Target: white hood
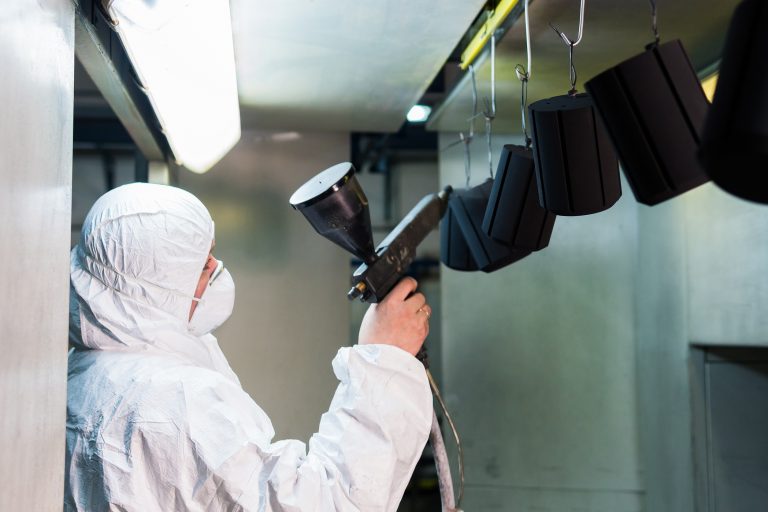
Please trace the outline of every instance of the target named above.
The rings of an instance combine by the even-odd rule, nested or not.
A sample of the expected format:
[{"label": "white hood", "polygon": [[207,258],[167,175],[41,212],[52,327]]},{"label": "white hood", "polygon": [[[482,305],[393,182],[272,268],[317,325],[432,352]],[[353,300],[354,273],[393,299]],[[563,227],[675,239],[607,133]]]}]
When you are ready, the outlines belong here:
[{"label": "white hood", "polygon": [[196,337],[188,332],[188,316],[194,292],[214,238],[214,224],[205,206],[192,194],[174,187],[141,183],[134,183],[117,188],[103,195],[92,207],[83,224],[80,242],[71,250],[71,269],[70,342],[81,348],[109,351],[158,351],[185,359],[195,364],[217,370],[235,379],[213,336]]}]

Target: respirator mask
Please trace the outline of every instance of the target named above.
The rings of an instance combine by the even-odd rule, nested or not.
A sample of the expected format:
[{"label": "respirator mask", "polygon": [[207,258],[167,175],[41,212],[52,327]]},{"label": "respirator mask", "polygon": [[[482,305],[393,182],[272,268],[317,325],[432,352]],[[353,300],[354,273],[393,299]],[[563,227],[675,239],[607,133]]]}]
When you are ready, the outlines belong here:
[{"label": "respirator mask", "polygon": [[201,336],[211,332],[223,324],[232,313],[235,299],[235,285],[231,275],[224,266],[222,261],[218,260],[217,265],[200,299],[195,299],[198,303],[188,325],[188,331],[195,336]]}]

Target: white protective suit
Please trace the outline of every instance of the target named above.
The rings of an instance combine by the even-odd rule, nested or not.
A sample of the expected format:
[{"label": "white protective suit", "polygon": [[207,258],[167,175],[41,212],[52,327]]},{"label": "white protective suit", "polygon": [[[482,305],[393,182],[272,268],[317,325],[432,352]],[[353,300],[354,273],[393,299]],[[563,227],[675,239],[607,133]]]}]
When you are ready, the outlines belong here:
[{"label": "white protective suit", "polygon": [[395,511],[427,439],[431,421],[431,396],[423,367],[414,357],[398,348],[378,344],[341,349],[332,364],[340,383],[327,413],[322,416],[318,432],[306,444],[293,440],[273,442],[274,431],[268,417],[241,387],[213,336],[193,337],[187,329],[191,300],[214,236],[213,223],[205,207],[194,196],[177,188],[133,183],[108,192],[96,202],[85,221],[80,242],[71,252],[71,342],[76,346],[69,359],[67,421],[65,510],[92,511]]}]

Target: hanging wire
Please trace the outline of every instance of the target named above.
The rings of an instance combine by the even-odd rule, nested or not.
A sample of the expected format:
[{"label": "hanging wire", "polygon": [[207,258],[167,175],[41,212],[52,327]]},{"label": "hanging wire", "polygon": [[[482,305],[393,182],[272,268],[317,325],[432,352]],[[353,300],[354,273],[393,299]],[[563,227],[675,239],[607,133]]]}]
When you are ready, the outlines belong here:
[{"label": "hanging wire", "polygon": [[485,120],[485,128],[487,143],[488,161],[490,178],[493,178],[493,159],[491,142],[492,136],[492,123],[496,115],[495,73],[495,55],[496,35],[494,31],[491,37],[490,55],[491,63],[491,99],[485,98],[485,109],[483,113]]},{"label": "hanging wire", "polygon": [[465,136],[463,132],[459,133],[460,140],[459,142],[463,143],[464,151],[465,182],[466,189],[470,187],[471,175],[471,157],[469,149],[469,145],[471,142],[471,137]]},{"label": "hanging wire", "polygon": [[475,120],[478,116],[477,110],[478,104],[478,98],[474,65],[470,64],[468,68],[471,77],[472,91],[472,116],[468,119],[469,125],[469,129],[467,135],[463,132],[459,132],[459,140],[451,143],[440,150],[445,151],[461,143],[464,148],[465,183],[467,188],[469,188],[471,179],[471,156],[469,147],[474,137],[474,126]]},{"label": "hanging wire", "polygon": [[574,41],[550,22],[550,27],[556,32],[569,48],[569,75],[571,88],[568,92],[569,95],[573,95],[577,92],[576,87],[577,75],[574,60],[574,47],[578,45],[581,41],[583,36],[583,31],[585,8],[585,4],[586,0],[581,0],[580,7],[580,11],[578,31],[578,37]]},{"label": "hanging wire", "polygon": [[426,372],[430,386],[436,399],[440,406],[448,423],[457,446],[458,464],[460,478],[459,487],[459,493],[456,502],[456,508],[460,510],[460,506],[463,499],[465,482],[464,467],[464,458],[463,449],[458,431],[440,393],[439,389],[430,371],[427,368]]},{"label": "hanging wire", "polygon": [[521,117],[522,129],[526,145],[529,149],[532,141],[527,132],[527,106],[528,84],[531,74],[531,51],[528,6],[528,0],[524,0],[525,35],[526,39],[527,67],[520,64],[515,65],[515,70],[517,77],[521,83]]},{"label": "hanging wire", "polygon": [[650,5],[651,9],[651,17],[652,15],[651,25],[655,40],[652,46],[657,46],[660,42],[660,36],[658,31],[657,20],[657,4],[656,0],[649,0]]},{"label": "hanging wire", "polygon": [[470,145],[474,137],[474,128],[475,120],[478,115],[478,99],[476,77],[474,65],[470,65],[469,68],[471,77],[472,91],[472,106],[473,104],[472,116],[469,120],[469,133],[467,137],[464,137],[463,133],[460,133],[460,137],[464,145],[465,167],[466,187],[469,188],[471,179],[471,162]]},{"label": "hanging wire", "polygon": [[469,68],[471,77],[472,91],[472,102],[473,106],[472,115],[468,120],[470,124],[469,132],[469,136],[470,140],[474,135],[474,122],[478,115],[478,95],[477,90],[476,75],[474,65],[470,65]]}]

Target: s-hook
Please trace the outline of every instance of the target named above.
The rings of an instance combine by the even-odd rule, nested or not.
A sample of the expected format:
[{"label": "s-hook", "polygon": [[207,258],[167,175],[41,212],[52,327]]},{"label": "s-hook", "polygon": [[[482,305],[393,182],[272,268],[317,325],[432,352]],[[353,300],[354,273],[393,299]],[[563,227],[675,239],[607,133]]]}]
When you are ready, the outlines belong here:
[{"label": "s-hook", "polygon": [[582,41],[585,9],[585,0],[581,0],[580,7],[580,11],[578,31],[578,36],[576,40],[573,40],[555,26],[550,23],[550,27],[557,33],[569,48],[569,72],[571,88],[568,92],[569,95],[575,95],[577,91],[576,88],[577,75],[573,56],[575,47]]},{"label": "s-hook", "polygon": [[528,11],[528,0],[524,0],[524,8],[525,30],[526,41],[527,67],[520,64],[515,65],[515,72],[517,77],[521,83],[521,117],[522,129],[525,140],[526,148],[530,148],[532,141],[527,132],[527,119],[526,115],[528,83],[531,76],[531,52],[530,35]]},{"label": "s-hook", "polygon": [[650,5],[651,9],[651,25],[654,36],[655,41],[647,46],[647,50],[658,45],[660,41],[660,36],[658,31],[657,20],[657,4],[656,0],[649,0]]},{"label": "s-hook", "polygon": [[490,47],[491,71],[491,98],[489,102],[488,98],[484,98],[485,106],[483,113],[485,120],[485,128],[487,145],[488,161],[490,178],[493,178],[492,136],[492,123],[496,115],[495,66],[495,57],[496,33],[491,34]]}]

